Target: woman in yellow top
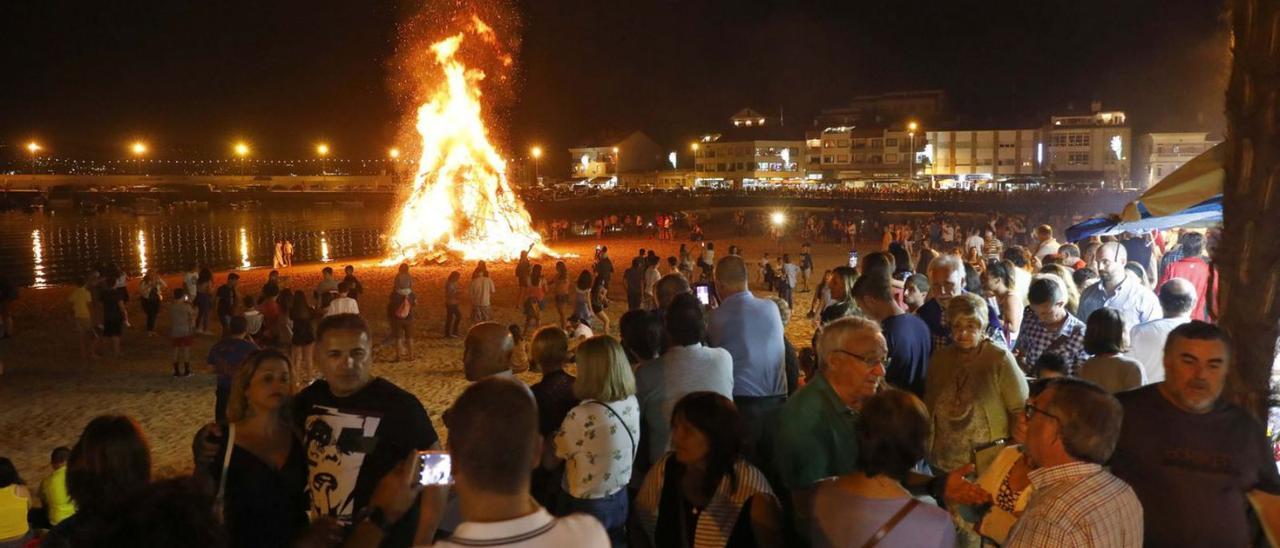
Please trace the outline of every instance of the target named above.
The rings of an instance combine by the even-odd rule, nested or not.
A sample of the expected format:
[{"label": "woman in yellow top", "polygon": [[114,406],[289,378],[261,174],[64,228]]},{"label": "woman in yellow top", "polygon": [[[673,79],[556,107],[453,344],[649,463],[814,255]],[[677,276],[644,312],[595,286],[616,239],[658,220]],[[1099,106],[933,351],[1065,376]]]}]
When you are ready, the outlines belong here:
[{"label": "woman in yellow top", "polygon": [[47,511],[49,523],[55,526],[75,513],[77,508],[67,492],[66,483],[66,464],[71,450],[66,447],[56,447],[51,454],[51,464],[54,471],[41,483],[39,491],[40,502]]},{"label": "woman in yellow top", "polygon": [[24,485],[13,464],[8,458],[0,457],[0,548],[17,548],[23,546],[30,537],[30,530],[27,519],[31,503],[30,493]]}]

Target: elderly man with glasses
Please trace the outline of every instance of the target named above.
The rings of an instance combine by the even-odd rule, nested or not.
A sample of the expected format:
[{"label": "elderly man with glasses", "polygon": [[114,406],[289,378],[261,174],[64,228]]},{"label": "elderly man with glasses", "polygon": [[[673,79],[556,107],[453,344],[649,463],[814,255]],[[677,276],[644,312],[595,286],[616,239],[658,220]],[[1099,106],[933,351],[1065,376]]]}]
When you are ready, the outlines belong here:
[{"label": "elderly man with glasses", "polygon": [[[862,403],[881,388],[888,364],[886,342],[879,325],[873,321],[859,317],[848,317],[826,324],[817,345],[821,374],[791,397],[783,407],[775,447],[775,463],[783,491],[790,491],[789,502],[794,505],[798,531],[807,531],[813,493],[817,483],[824,479],[857,471],[859,459],[858,435]],[[932,493],[936,499],[958,504],[980,504],[990,501],[990,495],[962,478],[971,469],[963,468],[945,476],[933,477],[911,474],[905,483],[913,490]]]}]

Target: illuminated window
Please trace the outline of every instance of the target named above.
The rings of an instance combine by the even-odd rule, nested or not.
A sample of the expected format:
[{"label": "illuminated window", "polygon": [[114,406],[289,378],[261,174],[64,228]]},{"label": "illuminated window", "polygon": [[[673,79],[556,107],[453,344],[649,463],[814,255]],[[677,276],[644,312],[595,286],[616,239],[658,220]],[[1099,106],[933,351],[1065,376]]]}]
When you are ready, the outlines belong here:
[{"label": "illuminated window", "polygon": [[1086,152],[1072,152],[1068,154],[1068,165],[1089,165],[1089,154]]},{"label": "illuminated window", "polygon": [[1073,133],[1068,135],[1068,146],[1089,146],[1090,142],[1090,135],[1086,133]]}]

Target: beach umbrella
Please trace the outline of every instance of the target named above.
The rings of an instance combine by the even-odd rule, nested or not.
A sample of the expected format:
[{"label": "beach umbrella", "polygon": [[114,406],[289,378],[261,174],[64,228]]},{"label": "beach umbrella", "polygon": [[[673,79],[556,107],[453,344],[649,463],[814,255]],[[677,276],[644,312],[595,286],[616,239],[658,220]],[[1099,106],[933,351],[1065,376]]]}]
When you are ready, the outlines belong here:
[{"label": "beach umbrella", "polygon": [[1092,236],[1180,227],[1206,227],[1221,223],[1225,152],[1224,144],[1219,143],[1172,172],[1127,205],[1120,214],[1086,220],[1067,229],[1067,240],[1078,241]]}]

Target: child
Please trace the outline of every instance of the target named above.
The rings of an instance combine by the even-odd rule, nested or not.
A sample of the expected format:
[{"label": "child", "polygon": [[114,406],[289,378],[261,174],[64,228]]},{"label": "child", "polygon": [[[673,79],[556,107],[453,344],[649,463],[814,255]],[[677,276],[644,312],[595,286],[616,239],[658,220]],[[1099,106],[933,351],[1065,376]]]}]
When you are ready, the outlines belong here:
[{"label": "child", "polygon": [[[180,287],[174,290],[174,298],[169,310],[170,320],[170,338],[173,349],[173,377],[191,376],[190,361],[190,349],[194,332],[195,322],[195,310],[189,302],[189,298],[185,287]],[[184,367],[180,373],[179,366],[180,360]]]},{"label": "child", "polygon": [[509,324],[509,330],[513,339],[513,350],[511,358],[512,367],[512,371],[516,373],[524,372],[529,369],[530,363],[526,346],[527,342],[524,340],[521,328],[515,324]]}]

